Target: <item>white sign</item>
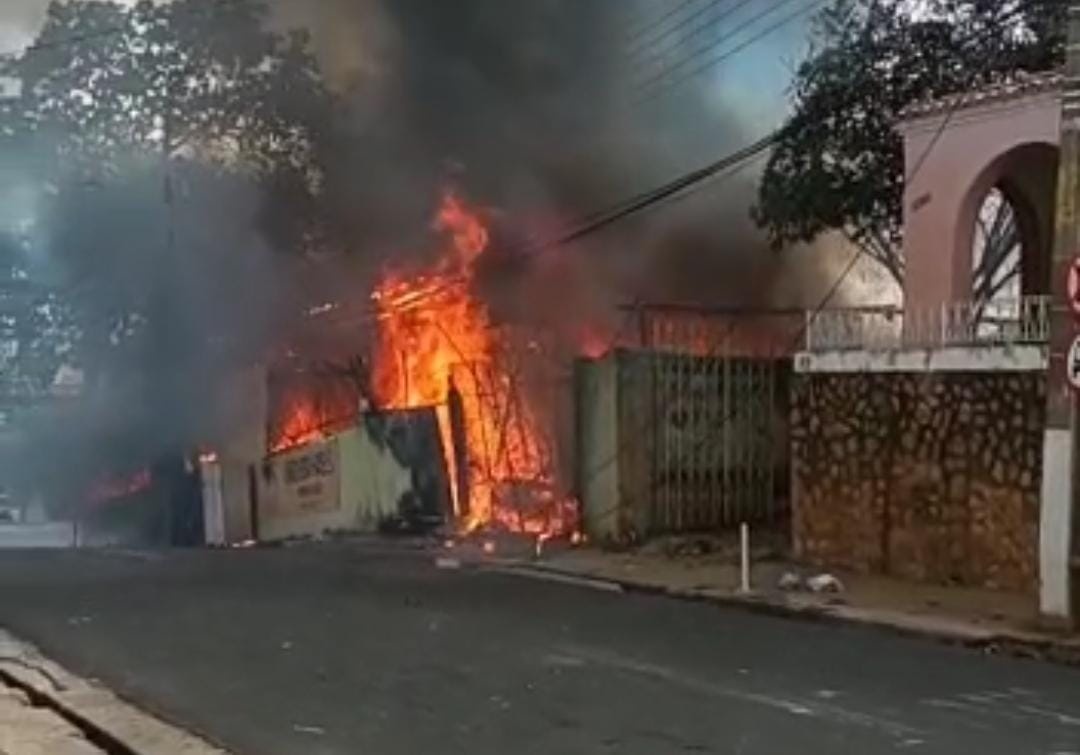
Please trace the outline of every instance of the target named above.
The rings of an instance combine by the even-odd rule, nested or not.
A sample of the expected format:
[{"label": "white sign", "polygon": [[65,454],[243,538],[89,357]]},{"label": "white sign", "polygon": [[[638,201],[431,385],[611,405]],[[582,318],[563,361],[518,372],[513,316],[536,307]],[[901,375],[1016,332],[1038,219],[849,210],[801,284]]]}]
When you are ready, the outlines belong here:
[{"label": "white sign", "polygon": [[1067,279],[1067,293],[1070,308],[1074,315],[1080,316],[1080,257],[1076,257],[1073,261],[1069,268]]},{"label": "white sign", "polygon": [[1080,390],[1080,334],[1073,339],[1068,353],[1066,363],[1066,377],[1068,382],[1074,390]]},{"label": "white sign", "polygon": [[311,444],[270,459],[263,465],[261,495],[272,513],[281,516],[293,516],[334,511],[340,506],[338,447],[335,440]]}]

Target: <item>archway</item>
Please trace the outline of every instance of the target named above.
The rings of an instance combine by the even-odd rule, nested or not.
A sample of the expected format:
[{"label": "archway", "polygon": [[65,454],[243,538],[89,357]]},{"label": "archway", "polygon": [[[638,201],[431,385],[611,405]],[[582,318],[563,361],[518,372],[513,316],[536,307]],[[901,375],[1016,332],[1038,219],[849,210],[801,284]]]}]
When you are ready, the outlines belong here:
[{"label": "archway", "polygon": [[998,156],[982,171],[970,189],[961,210],[958,247],[965,262],[969,283],[969,298],[979,329],[985,332],[1004,327],[1022,317],[1023,297],[1048,293],[1053,239],[1053,221],[1059,150],[1055,145],[1035,143],[1015,147]]}]

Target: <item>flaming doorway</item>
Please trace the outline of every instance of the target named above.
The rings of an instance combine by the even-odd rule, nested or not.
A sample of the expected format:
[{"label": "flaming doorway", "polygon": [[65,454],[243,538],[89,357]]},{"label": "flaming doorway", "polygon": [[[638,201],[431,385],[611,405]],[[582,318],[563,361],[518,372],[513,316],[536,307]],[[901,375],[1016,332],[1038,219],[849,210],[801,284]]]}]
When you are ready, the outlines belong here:
[{"label": "flaming doorway", "polygon": [[537,342],[494,322],[487,305],[473,292],[477,263],[490,248],[490,235],[480,212],[449,191],[444,194],[432,227],[445,241],[439,258],[432,268],[414,276],[388,270],[373,295],[377,316],[372,382],[375,404],[384,408],[437,407],[441,434],[449,471],[454,513],[462,529],[495,528],[545,538],[573,532],[577,526],[577,503],[559,486],[554,424],[526,367],[540,352]]}]

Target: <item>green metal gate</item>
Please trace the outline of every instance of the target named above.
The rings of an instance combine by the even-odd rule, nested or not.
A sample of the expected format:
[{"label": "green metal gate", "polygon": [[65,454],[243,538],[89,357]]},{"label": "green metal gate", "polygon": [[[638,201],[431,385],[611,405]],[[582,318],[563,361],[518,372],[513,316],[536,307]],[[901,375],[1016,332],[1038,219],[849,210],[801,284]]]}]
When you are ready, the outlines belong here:
[{"label": "green metal gate", "polygon": [[663,352],[653,353],[653,445],[651,526],[655,532],[679,532],[729,527],[745,521],[774,521],[783,503],[776,494],[776,479],[780,445],[786,443],[778,411],[777,362],[771,359],[704,356]]}]

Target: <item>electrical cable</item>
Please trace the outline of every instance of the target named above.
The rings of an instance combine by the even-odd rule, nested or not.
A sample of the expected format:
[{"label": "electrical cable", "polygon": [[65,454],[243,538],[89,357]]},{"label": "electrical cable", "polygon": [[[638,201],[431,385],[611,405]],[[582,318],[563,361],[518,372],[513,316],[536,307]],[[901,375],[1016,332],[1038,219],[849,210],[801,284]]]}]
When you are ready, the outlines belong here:
[{"label": "electrical cable", "polygon": [[[627,54],[632,57],[641,51],[647,49],[668,36],[672,29],[677,30],[686,19],[681,20],[676,19],[675,26],[667,29],[662,28],[665,22],[695,3],[698,0],[684,0],[637,34],[633,35],[629,41]],[[707,6],[692,13],[687,19],[692,20],[725,0],[709,0]],[[660,31],[658,36],[649,36],[652,31]],[[644,39],[644,44],[636,44]]]},{"label": "electrical cable", "polygon": [[[793,352],[803,340],[807,332],[831,301],[866,253],[863,247],[859,247],[837,277],[817,306],[808,312],[805,321],[794,336],[788,350]],[[960,96],[952,98],[948,111],[937,127],[933,136],[911,172],[906,177],[907,182],[912,181],[926,163],[930,153],[935,149],[956,113],[965,100]],[[612,455],[590,469],[586,484],[616,463],[628,444],[628,440],[624,440]],[[725,428],[735,415],[732,411],[695,443],[692,450],[696,453],[704,443],[714,439],[717,432]],[[715,358],[734,331],[735,320],[729,326],[723,339],[719,340],[704,358]],[[975,82],[988,71],[992,58],[988,56],[970,78],[969,82]],[[620,504],[617,500],[613,505],[592,516],[603,518],[608,516],[619,508]],[[638,438],[649,430],[649,425],[643,423],[637,432],[627,434],[627,438]],[[655,493],[657,485],[655,480],[648,494]],[[998,23],[1009,23],[1010,19],[1001,19]]]},{"label": "electrical cable", "polygon": [[[756,0],[739,0],[735,4],[711,19],[706,20],[685,34],[682,39],[678,41],[673,45],[661,47],[657,46],[653,48],[654,54],[646,56],[636,56],[641,69],[646,69],[655,61],[659,61],[665,58],[668,53],[673,52],[706,30],[715,27],[748,5]],[[713,49],[721,40],[715,40],[704,47]]]},{"label": "electrical cable", "polygon": [[[715,50],[716,46],[709,47],[696,53],[665,70],[634,90],[634,94],[643,95],[631,103],[636,106],[653,101],[665,92],[673,89],[704,72],[721,64],[753,45],[791,23],[817,10],[830,0],[812,0],[807,6],[797,9],[749,37],[748,39],[695,67],[671,81],[666,81],[669,74]],[[728,41],[793,0],[778,0],[780,1],[740,25],[722,39],[718,44]]]}]

